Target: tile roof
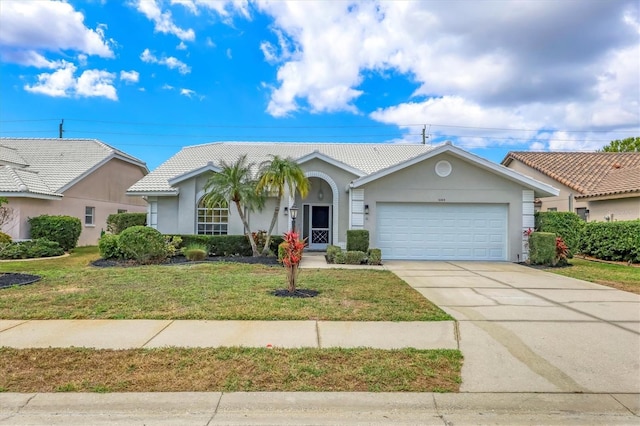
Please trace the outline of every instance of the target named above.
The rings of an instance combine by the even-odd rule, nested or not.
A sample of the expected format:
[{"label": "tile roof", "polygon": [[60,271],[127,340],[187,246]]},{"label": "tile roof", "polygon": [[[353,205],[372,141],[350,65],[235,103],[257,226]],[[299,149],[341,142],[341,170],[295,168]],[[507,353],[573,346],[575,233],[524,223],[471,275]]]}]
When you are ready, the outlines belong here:
[{"label": "tile roof", "polygon": [[580,196],[576,196],[576,198],[582,198],[622,194],[640,193],[640,167],[629,167],[629,168],[611,169],[594,188],[586,194]]},{"label": "tile roof", "polygon": [[509,152],[502,161],[502,165],[508,165],[511,161],[516,160],[554,179],[578,192],[583,196],[589,194],[640,191],[640,181],[637,177],[637,168],[640,168],[640,153],[634,152],[623,152],[619,153],[605,152]]},{"label": "tile roof", "polygon": [[186,147],[128,189],[131,193],[160,192],[175,192],[168,181],[187,172],[204,167],[210,162],[217,166],[222,161],[229,163],[235,162],[241,154],[247,154],[248,161],[258,164],[269,159],[269,155],[278,155],[282,157],[290,157],[297,160],[315,152],[322,154],[346,165],[361,171],[366,175],[400,163],[434,149],[434,146],[418,144],[383,144],[361,143],[298,143],[258,142],[254,143],[242,142],[219,142]]},{"label": "tile roof", "polygon": [[0,138],[0,192],[14,192],[53,195],[61,195],[67,186],[71,185],[95,168],[112,158],[118,158],[138,165],[146,169],[145,164],[140,160],[95,139],[15,138]]}]

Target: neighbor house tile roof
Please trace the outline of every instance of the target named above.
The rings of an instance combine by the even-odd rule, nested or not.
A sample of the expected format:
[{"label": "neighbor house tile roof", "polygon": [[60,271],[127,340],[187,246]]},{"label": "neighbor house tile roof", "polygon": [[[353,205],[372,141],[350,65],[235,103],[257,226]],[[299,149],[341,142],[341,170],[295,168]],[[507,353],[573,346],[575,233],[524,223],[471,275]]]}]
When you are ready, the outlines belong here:
[{"label": "neighbor house tile roof", "polygon": [[516,160],[542,173],[576,191],[578,197],[610,194],[626,192],[640,192],[640,153],[634,152],[623,152],[619,153],[605,152],[509,152],[502,161],[503,165],[508,166],[511,161]]},{"label": "neighbor house tile roof", "polygon": [[48,138],[44,139],[26,138],[0,138],[0,192],[11,193],[54,195],[60,196],[68,187],[92,171],[97,167],[113,158],[117,158],[138,165],[146,170],[145,164],[140,160],[95,139],[62,139]]},{"label": "neighbor house tile roof", "polygon": [[243,154],[247,154],[248,161],[258,164],[270,159],[270,155],[276,155],[297,160],[315,152],[321,154],[360,171],[365,175],[390,167],[432,150],[435,146],[418,144],[327,143],[273,143],[259,142],[255,143],[241,142],[219,142],[186,147],[128,189],[131,193],[172,193],[176,190],[167,182],[171,179],[197,169],[204,168],[209,162],[218,167],[220,162],[233,163]]}]

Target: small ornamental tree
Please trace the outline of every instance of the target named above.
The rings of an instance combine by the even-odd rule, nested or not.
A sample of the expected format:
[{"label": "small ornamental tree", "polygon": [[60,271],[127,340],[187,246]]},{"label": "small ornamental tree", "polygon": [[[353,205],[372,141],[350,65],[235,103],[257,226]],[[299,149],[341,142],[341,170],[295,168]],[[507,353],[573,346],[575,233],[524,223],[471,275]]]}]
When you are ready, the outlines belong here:
[{"label": "small ornamental tree", "polygon": [[296,283],[299,270],[299,264],[302,258],[303,251],[305,244],[304,240],[300,240],[298,233],[291,231],[284,234],[284,242],[280,245],[282,252],[282,261],[287,273],[288,293],[295,293],[296,289]]}]

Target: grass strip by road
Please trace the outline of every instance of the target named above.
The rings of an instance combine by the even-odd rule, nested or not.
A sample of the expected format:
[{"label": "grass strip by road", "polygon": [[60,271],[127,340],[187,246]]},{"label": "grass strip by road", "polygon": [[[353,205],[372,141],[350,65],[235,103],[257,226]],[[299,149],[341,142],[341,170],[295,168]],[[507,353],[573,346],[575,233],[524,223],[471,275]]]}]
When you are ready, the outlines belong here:
[{"label": "grass strip by road", "polygon": [[320,291],[318,297],[302,299],[276,297],[271,294],[274,290],[286,288],[286,276],[283,267],[232,263],[209,263],[168,266],[159,265],[124,268],[120,267],[100,268],[89,266],[90,262],[99,257],[96,248],[78,248],[67,258],[29,262],[8,262],[0,264],[0,272],[15,272],[41,275],[44,279],[34,284],[0,290],[0,319],[188,319],[211,320],[306,320],[351,321],[426,321],[451,319],[446,313],[431,303],[391,272],[376,270],[301,270],[298,287]]},{"label": "grass strip by road", "polygon": [[601,262],[587,260],[576,257],[570,260],[570,266],[565,268],[551,268],[545,269],[549,272],[596,283],[637,294],[640,294],[640,267],[636,267],[625,265],[612,264]]},{"label": "grass strip by road", "polygon": [[462,356],[458,350],[418,350],[414,349],[384,350],[363,348],[351,349],[210,348],[179,348],[116,350],[99,350],[80,348],[16,349],[0,347],[0,392],[104,392],[265,391],[448,392],[459,391]]}]

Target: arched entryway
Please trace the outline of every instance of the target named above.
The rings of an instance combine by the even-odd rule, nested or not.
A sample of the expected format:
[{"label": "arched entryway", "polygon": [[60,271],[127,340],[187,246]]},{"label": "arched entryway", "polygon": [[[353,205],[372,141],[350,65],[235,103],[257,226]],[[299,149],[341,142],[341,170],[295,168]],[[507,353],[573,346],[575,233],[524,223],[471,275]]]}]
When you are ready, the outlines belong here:
[{"label": "arched entryway", "polygon": [[310,183],[310,189],[307,197],[301,201],[301,209],[300,228],[303,238],[307,238],[308,246],[310,250],[325,250],[327,245],[334,244],[337,239],[337,227],[338,199],[337,186],[333,180],[326,174],[319,172],[307,172],[306,175],[309,179]]}]

